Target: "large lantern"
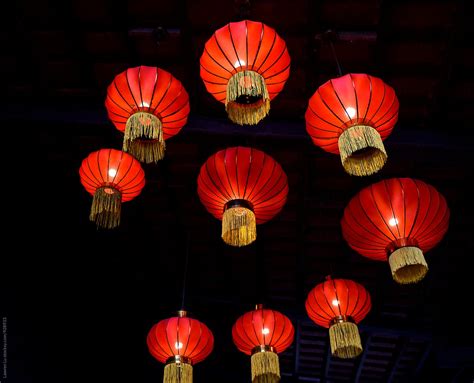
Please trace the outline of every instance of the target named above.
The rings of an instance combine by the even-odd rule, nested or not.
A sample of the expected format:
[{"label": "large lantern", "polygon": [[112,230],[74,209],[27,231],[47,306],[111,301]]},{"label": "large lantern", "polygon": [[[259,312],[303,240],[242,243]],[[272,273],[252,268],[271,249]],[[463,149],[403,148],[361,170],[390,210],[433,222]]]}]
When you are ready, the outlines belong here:
[{"label": "large lantern", "polygon": [[228,117],[234,122],[241,125],[247,124],[255,125],[268,114],[270,107],[270,101],[279,94],[289,76],[290,68],[290,57],[284,40],[280,38],[276,31],[260,22],[244,21],[230,23],[216,31],[206,44],[200,60],[201,69],[200,74],[209,93],[219,101],[225,104]]},{"label": "large lantern", "polygon": [[341,358],[353,358],[359,355],[363,350],[357,325],[369,312],[371,308],[371,299],[367,290],[361,285],[353,281],[344,279],[332,279],[328,276],[326,281],[318,285],[310,291],[305,305],[308,315],[316,324],[329,329],[331,351],[334,356]]},{"label": "large lantern", "polygon": [[388,259],[394,280],[401,284],[414,283],[422,279],[428,271],[428,266],[424,257],[423,253],[434,247],[442,238],[448,229],[449,217],[450,213],[445,198],[433,187],[421,181],[408,178],[393,178],[376,183],[360,191],[349,203],[345,210],[341,223],[344,238],[352,248],[362,255],[377,260],[384,261]]},{"label": "large lantern", "polygon": [[156,162],[163,158],[165,149],[165,140],[177,134],[186,123],[190,109],[188,95],[181,82],[166,71],[156,67],[140,66],[134,68],[130,68],[116,76],[114,80],[107,89],[107,95],[105,103],[109,117],[119,131],[124,132],[123,150],[132,154],[140,161],[147,163]]},{"label": "large lantern", "polygon": [[232,329],[232,335],[234,343],[239,350],[244,353],[251,356],[251,371],[253,383],[271,383],[280,381],[280,373],[279,362],[277,353],[282,353],[292,344],[294,336],[294,328],[289,318],[277,311],[263,308],[263,305],[259,304],[254,310],[246,313],[237,320]]},{"label": "large lantern", "polygon": [[217,218],[222,220],[222,239],[228,244],[234,246],[245,246],[256,240],[256,225],[266,222],[275,216],[282,208],[286,202],[288,191],[287,177],[279,164],[270,156],[259,150],[243,147],[233,147],[218,152],[210,157],[201,168],[198,180],[198,194],[201,201],[208,211]]},{"label": "large lantern", "polygon": [[81,182],[87,191],[93,195],[93,200],[90,215],[90,220],[95,221],[98,227],[113,228],[120,224],[121,203],[129,201],[139,195],[145,184],[145,175],[138,161],[130,155],[121,151],[113,149],[103,149],[92,153],[82,161],[79,171]]},{"label": "large lantern", "polygon": [[348,74],[341,77],[330,80],[318,88],[309,101],[309,105],[305,115],[307,132],[311,137],[314,144],[331,153],[340,154],[342,164],[347,173],[358,176],[370,175],[380,170],[385,164],[387,157],[383,142],[391,133],[398,118],[399,103],[394,90],[380,79],[366,74]]},{"label": "large lantern", "polygon": [[212,351],[214,343],[214,338],[212,333],[207,326],[198,320],[187,317],[186,311],[178,311],[178,316],[162,320],[153,326],[149,332],[147,338],[147,343],[149,351],[153,357],[165,365],[163,383],[192,383],[192,366],[202,361],[208,357]]}]

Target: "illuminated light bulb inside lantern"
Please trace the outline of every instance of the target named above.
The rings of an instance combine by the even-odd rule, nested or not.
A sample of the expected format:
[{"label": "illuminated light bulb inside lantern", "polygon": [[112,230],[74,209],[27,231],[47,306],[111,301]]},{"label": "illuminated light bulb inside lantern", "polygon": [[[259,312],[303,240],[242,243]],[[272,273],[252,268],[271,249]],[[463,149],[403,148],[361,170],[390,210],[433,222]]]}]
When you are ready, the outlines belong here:
[{"label": "illuminated light bulb inside lantern", "polygon": [[108,170],[108,173],[110,177],[115,177],[117,173],[117,170],[112,168]]},{"label": "illuminated light bulb inside lantern", "polygon": [[241,59],[237,60],[234,64],[234,67],[237,68],[243,66],[247,65],[245,64],[247,63],[243,60],[239,60]]},{"label": "illuminated light bulb inside lantern", "polygon": [[346,107],[346,111],[350,118],[353,119],[351,118],[355,117],[356,113],[356,109],[352,107],[348,107],[347,109]]},{"label": "illuminated light bulb inside lantern", "polygon": [[146,102],[143,102],[139,105],[142,107],[150,107],[150,104]]},{"label": "illuminated light bulb inside lantern", "polygon": [[394,226],[398,224],[398,219],[395,218],[391,218],[389,221],[389,225],[392,226]]},{"label": "illuminated light bulb inside lantern", "polygon": [[339,301],[337,299],[333,299],[335,300],[332,300],[332,305],[334,306],[338,306],[339,305]]},{"label": "illuminated light bulb inside lantern", "polygon": [[270,332],[271,331],[267,328],[263,328],[262,330],[262,334],[264,335],[268,335]]},{"label": "illuminated light bulb inside lantern", "polygon": [[183,347],[183,343],[181,342],[177,342],[175,343],[175,347],[178,351],[179,350]]}]

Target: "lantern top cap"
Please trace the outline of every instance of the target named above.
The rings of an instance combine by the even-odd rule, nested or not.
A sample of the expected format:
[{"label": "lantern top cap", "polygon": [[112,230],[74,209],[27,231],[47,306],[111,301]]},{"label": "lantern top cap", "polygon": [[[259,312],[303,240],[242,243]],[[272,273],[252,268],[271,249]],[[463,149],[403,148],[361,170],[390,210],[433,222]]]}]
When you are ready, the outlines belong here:
[{"label": "lantern top cap", "polygon": [[177,311],[178,317],[182,318],[183,317],[187,317],[188,315],[187,311],[183,310],[179,310]]},{"label": "lantern top cap", "polygon": [[261,303],[255,305],[255,310],[259,310],[264,308],[264,305]]}]

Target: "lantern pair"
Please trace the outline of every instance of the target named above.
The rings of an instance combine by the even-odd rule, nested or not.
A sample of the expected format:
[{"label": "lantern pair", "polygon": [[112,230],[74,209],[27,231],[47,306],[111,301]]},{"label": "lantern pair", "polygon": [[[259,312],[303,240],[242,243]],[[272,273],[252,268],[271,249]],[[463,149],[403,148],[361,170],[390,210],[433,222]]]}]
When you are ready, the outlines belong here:
[{"label": "lantern pair", "polygon": [[[164,383],[192,383],[192,365],[202,361],[209,356],[213,349],[214,339],[212,333],[205,324],[188,317],[186,311],[179,311],[178,316],[163,320],[152,327],[147,337],[148,348],[153,357],[162,363],[166,364],[164,372]],[[238,349],[251,357],[252,383],[266,383],[279,382],[280,378],[278,354],[284,351],[293,343],[294,329],[289,319],[282,314],[274,310],[264,309],[262,305],[257,305],[256,310],[246,313],[237,320],[232,329],[233,340]]]}]

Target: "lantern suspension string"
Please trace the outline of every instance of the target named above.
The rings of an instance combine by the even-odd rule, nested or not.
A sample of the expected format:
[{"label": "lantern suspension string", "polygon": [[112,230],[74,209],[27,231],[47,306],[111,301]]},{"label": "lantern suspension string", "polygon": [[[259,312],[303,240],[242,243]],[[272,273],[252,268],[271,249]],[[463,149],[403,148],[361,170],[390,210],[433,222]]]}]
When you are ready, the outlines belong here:
[{"label": "lantern suspension string", "polygon": [[339,76],[341,76],[343,75],[341,67],[338,59],[334,45],[332,39],[329,39],[329,43],[331,48],[332,54],[336,64]]},{"label": "lantern suspension string", "polygon": [[187,232],[186,239],[186,243],[185,258],[183,275],[182,290],[181,310],[184,310],[186,286],[187,276],[187,274],[189,259],[190,235],[189,232]]}]

